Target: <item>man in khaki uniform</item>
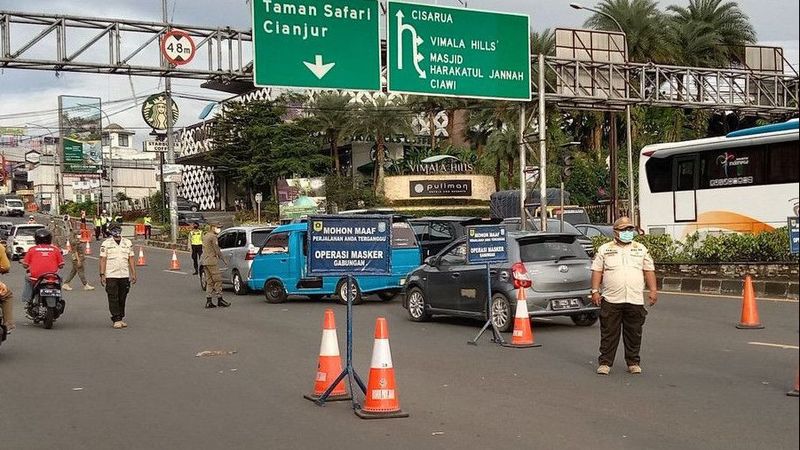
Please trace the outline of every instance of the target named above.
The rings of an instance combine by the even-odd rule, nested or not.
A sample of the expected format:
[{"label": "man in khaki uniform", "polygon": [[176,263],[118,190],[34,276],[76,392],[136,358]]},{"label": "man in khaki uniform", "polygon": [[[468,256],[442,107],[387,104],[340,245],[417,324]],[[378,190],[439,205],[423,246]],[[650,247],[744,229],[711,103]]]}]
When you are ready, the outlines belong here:
[{"label": "man in khaki uniform", "polygon": [[628,217],[623,217],[614,222],[614,241],[602,245],[598,250],[592,265],[592,302],[601,307],[600,318],[601,332],[600,354],[598,362],[597,374],[608,375],[613,364],[620,338],[622,334],[628,371],[633,374],[641,374],[639,351],[641,344],[643,326],[647,312],[644,306],[643,293],[645,282],[647,283],[649,306],[655,305],[657,298],[655,270],[653,261],[646,247],[633,240],[637,231]]},{"label": "man in khaki uniform", "polygon": [[128,324],[124,322],[126,301],[131,285],[137,282],[132,242],[128,239],[122,237],[120,225],[112,225],[109,230],[112,237],[102,243],[100,249],[99,268],[101,285],[105,286],[113,328],[118,329],[126,328]]},{"label": "man in khaki uniform", "polygon": [[[0,281],[0,311],[2,311],[3,324],[5,325],[7,333],[15,328],[15,323],[13,315],[13,294],[10,288],[4,283]],[[0,242],[0,273],[5,274],[10,271],[11,265],[6,253],[6,247]]]},{"label": "man in khaki uniform", "polygon": [[88,283],[85,274],[85,243],[81,241],[79,232],[70,234],[70,257],[72,264],[69,275],[65,278],[62,289],[69,291],[74,290],[69,284],[77,274],[85,290],[94,290],[95,288]]},{"label": "man in khaki uniform", "polygon": [[[220,260],[227,265],[227,261],[225,261],[218,244],[218,235],[220,231],[220,226],[216,223],[211,223],[208,231],[202,236],[202,254],[200,262],[206,281],[206,291],[207,295],[205,308],[227,307],[231,304],[222,299],[222,278],[219,266]],[[217,306],[212,301],[215,296],[217,299]]]}]

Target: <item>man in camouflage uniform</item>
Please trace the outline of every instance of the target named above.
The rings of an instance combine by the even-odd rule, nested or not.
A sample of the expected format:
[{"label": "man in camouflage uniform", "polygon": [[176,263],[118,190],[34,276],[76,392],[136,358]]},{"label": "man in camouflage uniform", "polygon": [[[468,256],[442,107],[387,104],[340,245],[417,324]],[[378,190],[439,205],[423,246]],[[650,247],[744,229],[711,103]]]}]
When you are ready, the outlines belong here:
[{"label": "man in camouflage uniform", "polygon": [[[222,299],[222,277],[219,265],[221,261],[227,265],[223,255],[218,244],[218,235],[220,231],[220,226],[216,223],[211,223],[208,231],[203,235],[202,242],[202,254],[200,262],[206,282],[206,308],[225,307],[231,306],[229,303]],[[217,304],[212,303],[215,296],[217,299]]]}]

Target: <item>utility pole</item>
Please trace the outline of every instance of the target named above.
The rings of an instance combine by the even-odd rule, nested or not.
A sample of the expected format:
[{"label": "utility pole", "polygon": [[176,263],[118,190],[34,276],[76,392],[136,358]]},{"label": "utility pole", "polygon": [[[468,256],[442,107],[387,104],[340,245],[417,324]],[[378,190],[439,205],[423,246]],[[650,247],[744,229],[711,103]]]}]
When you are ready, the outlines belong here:
[{"label": "utility pole", "polygon": [[538,100],[539,114],[538,118],[539,138],[539,157],[540,207],[540,231],[544,232],[547,231],[547,180],[546,140],[545,105],[545,73],[544,54],[538,54]]},{"label": "utility pole", "polygon": [[618,218],[619,181],[618,172],[618,151],[617,128],[617,116],[615,112],[609,112],[609,156],[610,164],[609,168],[611,177],[610,183],[611,195],[611,200],[610,204],[611,208],[611,214],[612,222]]},{"label": "utility pole", "polygon": [[[175,163],[173,127],[173,104],[171,94],[171,79],[168,73],[165,77],[165,93],[167,105],[167,162],[171,165]],[[170,234],[172,243],[176,243],[178,232],[176,183],[172,182],[166,184],[169,196]],[[168,24],[167,0],[162,0],[162,14],[164,23]],[[171,64],[162,56],[162,65],[166,65],[171,68]],[[162,166],[162,171],[161,175],[163,180],[164,175]]]},{"label": "utility pole", "polygon": [[520,170],[519,174],[520,178],[520,230],[525,230],[527,229],[526,225],[527,215],[525,208],[526,202],[526,171],[527,159],[525,138],[526,120],[526,114],[525,105],[523,102],[520,106],[519,119],[520,123],[519,128],[519,156],[520,162],[519,164]]}]

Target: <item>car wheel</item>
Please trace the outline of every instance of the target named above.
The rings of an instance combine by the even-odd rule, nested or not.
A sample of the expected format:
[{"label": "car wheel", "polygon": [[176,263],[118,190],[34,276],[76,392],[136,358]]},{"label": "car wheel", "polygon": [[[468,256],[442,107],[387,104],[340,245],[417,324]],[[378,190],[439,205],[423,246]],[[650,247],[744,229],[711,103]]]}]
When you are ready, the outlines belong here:
[{"label": "car wheel", "polygon": [[382,291],[377,293],[378,297],[383,301],[390,301],[394,299],[400,293],[397,291]]},{"label": "car wheel", "polygon": [[278,280],[273,279],[266,282],[264,288],[264,293],[266,302],[274,304],[278,303],[282,303],[286,301],[287,297],[286,292],[282,283]]},{"label": "car wheel", "polygon": [[586,313],[578,315],[574,315],[570,317],[573,322],[576,326],[587,327],[594,325],[598,319],[598,315],[595,313]]},{"label": "car wheel", "polygon": [[417,322],[422,322],[430,319],[430,315],[427,308],[427,301],[423,291],[419,288],[416,287],[411,289],[408,294],[408,315],[411,320]]},{"label": "car wheel", "polygon": [[[339,281],[336,290],[337,301],[342,304],[347,304],[347,283],[344,279]],[[363,298],[359,287],[357,282],[354,279],[351,284],[351,291],[353,298],[353,304],[356,305],[363,303]]]},{"label": "car wheel", "polygon": [[201,290],[205,292],[207,289],[207,283],[204,270],[200,270],[199,273],[199,277]]},{"label": "car wheel", "polygon": [[235,295],[244,295],[248,292],[248,288],[244,281],[241,277],[238,271],[234,271],[232,279],[233,290]]},{"label": "car wheel", "polygon": [[513,312],[511,304],[508,298],[502,294],[498,293],[493,295],[491,309],[493,325],[501,332],[507,332],[511,330],[513,326]]}]

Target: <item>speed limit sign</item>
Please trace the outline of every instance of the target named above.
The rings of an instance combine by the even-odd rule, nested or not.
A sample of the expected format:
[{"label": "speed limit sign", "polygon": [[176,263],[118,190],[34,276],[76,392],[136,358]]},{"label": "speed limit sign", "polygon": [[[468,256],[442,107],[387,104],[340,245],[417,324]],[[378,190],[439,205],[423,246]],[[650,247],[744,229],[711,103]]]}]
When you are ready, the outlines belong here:
[{"label": "speed limit sign", "polygon": [[189,34],[185,31],[173,29],[166,33],[161,42],[161,51],[165,58],[171,63],[177,65],[183,65],[189,63],[194,57],[196,50],[195,44]]}]

